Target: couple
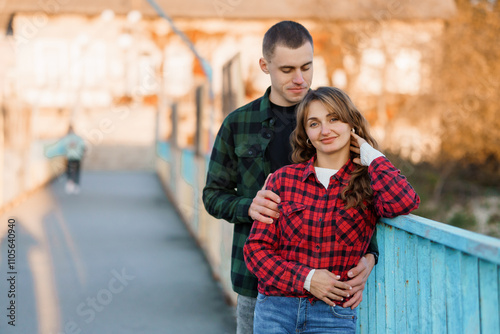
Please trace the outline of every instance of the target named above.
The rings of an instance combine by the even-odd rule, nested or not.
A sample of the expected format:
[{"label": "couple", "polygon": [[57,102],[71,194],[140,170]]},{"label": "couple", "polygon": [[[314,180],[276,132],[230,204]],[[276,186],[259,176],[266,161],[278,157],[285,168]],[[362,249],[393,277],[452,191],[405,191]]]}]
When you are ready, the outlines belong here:
[{"label": "couple", "polygon": [[[325,333],[331,332],[331,328],[348,328],[352,333],[355,329],[356,308],[361,301],[363,288],[378,254],[375,238],[371,238],[377,217],[407,213],[418,206],[419,199],[407,182],[382,154],[373,148],[375,142],[369,134],[365,120],[342,90],[324,87],[310,92],[313,66],[313,43],[309,32],[300,24],[285,20],[270,28],[264,38],[260,67],[271,78],[271,86],[264,96],[230,114],[224,121],[217,136],[210,161],[203,199],[207,211],[214,216],[234,223],[232,266],[233,289],[238,293],[237,318],[238,333],[277,333],[317,331],[318,326]],[[260,190],[268,174],[276,171],[267,182],[267,190]],[[293,130],[292,143],[288,140]],[[295,162],[299,164],[282,168]]]}]

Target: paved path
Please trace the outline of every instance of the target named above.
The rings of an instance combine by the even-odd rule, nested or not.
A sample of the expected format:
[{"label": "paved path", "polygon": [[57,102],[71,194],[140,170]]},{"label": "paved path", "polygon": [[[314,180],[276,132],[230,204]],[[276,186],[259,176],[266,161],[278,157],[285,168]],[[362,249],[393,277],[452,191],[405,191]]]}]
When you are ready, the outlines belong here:
[{"label": "paved path", "polygon": [[[36,193],[0,219],[0,333],[39,334],[113,334],[141,333],[210,334],[235,333],[234,309],[226,304],[220,288],[212,277],[207,262],[166,198],[155,174],[147,172],[84,172],[82,176],[82,193],[70,196],[64,194],[64,181],[60,179]],[[14,275],[10,275],[7,261],[8,251],[7,223],[10,216],[16,219],[15,246],[16,253]],[[8,310],[11,301],[15,302],[15,327],[9,325]],[[15,290],[16,298],[9,298],[8,290]]]}]

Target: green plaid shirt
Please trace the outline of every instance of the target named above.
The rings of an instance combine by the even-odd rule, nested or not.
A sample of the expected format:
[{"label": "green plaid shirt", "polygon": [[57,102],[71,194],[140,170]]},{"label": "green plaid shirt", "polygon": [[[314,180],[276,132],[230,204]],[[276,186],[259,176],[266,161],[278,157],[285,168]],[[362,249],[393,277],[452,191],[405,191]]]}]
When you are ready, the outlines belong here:
[{"label": "green plaid shirt", "polygon": [[[262,187],[268,174],[272,172],[270,159],[266,158],[266,151],[274,132],[274,121],[269,98],[270,88],[268,88],[264,96],[230,113],[223,122],[215,140],[208,168],[207,181],[203,191],[203,202],[208,213],[217,218],[222,219],[234,224],[234,228],[231,267],[231,278],[234,291],[239,294],[256,298],[258,281],[256,277],[248,271],[244,259],[243,248],[250,233],[253,221],[248,214],[248,210],[256,194]],[[373,249],[373,241],[369,249]],[[375,251],[378,255],[375,241]]]},{"label": "green plaid shirt", "polygon": [[224,219],[234,224],[233,242],[231,268],[231,277],[234,291],[239,294],[252,297],[257,297],[257,278],[247,270],[244,259],[243,248],[251,229],[253,221],[248,214],[248,210],[256,194],[262,187],[268,174],[272,172],[270,161],[264,156],[272,136],[274,121],[272,117],[269,98],[270,87],[264,96],[230,113],[225,119],[215,140],[208,168],[206,185],[203,191],[203,201],[206,209],[213,217]]}]

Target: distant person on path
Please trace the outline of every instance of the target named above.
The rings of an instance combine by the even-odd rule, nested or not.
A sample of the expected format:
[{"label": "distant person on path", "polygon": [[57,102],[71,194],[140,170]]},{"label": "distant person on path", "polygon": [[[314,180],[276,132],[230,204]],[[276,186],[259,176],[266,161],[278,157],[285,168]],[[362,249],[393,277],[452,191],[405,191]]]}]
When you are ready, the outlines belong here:
[{"label": "distant person on path", "polygon": [[309,92],[297,108],[297,126],[291,137],[294,164],[278,169],[269,179],[266,187],[280,197],[280,216],[271,224],[255,221],[244,249],[245,260],[249,269],[258,277],[258,295],[255,311],[254,334],[319,333],[356,333],[357,309],[343,308],[342,303],[351,297],[348,285],[348,273],[366,252],[379,218],[405,215],[418,208],[420,199],[409,183],[381,152],[375,149],[376,143],[368,129],[368,123],[346,94],[338,88],[322,87]]},{"label": "distant person on path", "polygon": [[[289,138],[296,125],[295,107],[309,91],[313,75],[313,40],[307,29],[297,22],[283,21],[274,25],[266,32],[263,42],[263,56],[259,61],[260,69],[270,76],[271,85],[263,96],[232,112],[224,121],[216,137],[208,168],[207,181],[203,191],[203,200],[206,210],[214,217],[224,219],[234,225],[231,271],[233,290],[238,294],[237,307],[237,334],[252,333],[254,309],[258,293],[257,286],[257,278],[247,269],[244,259],[243,248],[251,229],[254,220],[273,223],[273,218],[278,212],[279,197],[268,190],[261,190],[269,174],[284,166],[292,163]],[[366,281],[376,262],[378,255],[378,248],[374,237],[365,255],[349,273],[348,280],[344,286],[352,286],[352,298],[343,305],[354,308],[362,301],[362,294]],[[338,297],[343,295],[342,291],[336,290]]]},{"label": "distant person on path", "polygon": [[70,124],[67,135],[61,139],[59,143],[62,147],[67,160],[66,172],[67,176],[67,180],[65,188],[67,194],[78,194],[80,191],[80,177],[81,161],[84,155],[85,151],[85,143],[83,139],[75,133],[73,128]]}]

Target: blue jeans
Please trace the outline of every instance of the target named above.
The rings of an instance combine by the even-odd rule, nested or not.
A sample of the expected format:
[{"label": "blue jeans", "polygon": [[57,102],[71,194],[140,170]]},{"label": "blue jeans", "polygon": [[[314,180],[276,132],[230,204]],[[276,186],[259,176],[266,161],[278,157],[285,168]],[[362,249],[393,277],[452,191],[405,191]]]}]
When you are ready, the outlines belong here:
[{"label": "blue jeans", "polygon": [[321,301],[316,301],[313,305],[305,298],[267,296],[258,294],[254,318],[254,334],[276,334],[299,333],[307,334],[312,333],[320,334],[325,333],[335,333],[339,334],[350,333],[354,334],[356,331],[357,309],[343,308],[339,306],[332,307]]}]

